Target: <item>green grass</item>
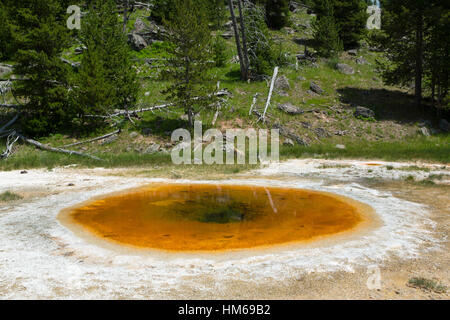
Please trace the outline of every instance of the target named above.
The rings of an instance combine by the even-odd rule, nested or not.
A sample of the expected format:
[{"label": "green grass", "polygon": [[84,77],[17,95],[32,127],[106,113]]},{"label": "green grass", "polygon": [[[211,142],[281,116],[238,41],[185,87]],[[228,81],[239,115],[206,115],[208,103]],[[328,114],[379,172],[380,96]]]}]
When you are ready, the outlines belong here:
[{"label": "green grass", "polygon": [[447,289],[447,287],[442,284],[436,282],[436,281],[420,277],[413,277],[415,278],[411,278],[408,282],[408,286],[428,291],[432,291],[438,293],[446,293]]},{"label": "green grass", "polygon": [[[296,158],[324,158],[328,159],[349,158],[395,161],[401,161],[422,160],[446,164],[450,163],[450,136],[443,136],[411,139],[400,142],[377,142],[369,143],[362,141],[347,141],[345,150],[337,149],[334,143],[327,142],[306,147],[289,147],[281,146],[280,151],[281,161]],[[118,152],[124,147],[119,145],[115,149],[109,152],[95,151],[91,153],[100,157],[105,161],[96,161],[90,159],[36,150],[27,146],[20,146],[20,150],[8,159],[0,161],[0,170],[13,170],[37,168],[51,168],[76,164],[82,167],[103,167],[107,168],[130,167],[153,167],[178,168],[172,164],[170,154],[143,154]],[[223,165],[223,169],[214,169],[213,171],[228,173],[238,173],[255,167],[250,165],[238,166]],[[204,165],[199,167],[205,167],[209,170],[211,166]]]},{"label": "green grass", "polygon": [[0,202],[10,202],[19,200],[23,198],[23,197],[17,194],[13,193],[9,191],[7,191],[0,194]]},{"label": "green grass", "polygon": [[359,158],[376,160],[399,161],[423,160],[437,162],[446,164],[450,163],[450,135],[444,135],[425,138],[423,137],[410,138],[403,141],[386,142],[382,141],[377,142],[355,141],[345,141],[346,149],[337,149],[334,143],[329,142],[313,145],[307,148],[298,147],[288,148],[283,148],[281,153],[284,159],[295,158],[313,157],[330,158]]}]

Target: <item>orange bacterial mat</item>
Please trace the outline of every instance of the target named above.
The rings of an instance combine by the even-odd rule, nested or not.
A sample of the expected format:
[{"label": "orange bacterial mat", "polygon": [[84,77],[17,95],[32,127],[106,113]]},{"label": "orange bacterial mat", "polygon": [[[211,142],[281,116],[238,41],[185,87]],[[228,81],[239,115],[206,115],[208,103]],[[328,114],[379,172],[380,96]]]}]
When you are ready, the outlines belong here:
[{"label": "orange bacterial mat", "polygon": [[297,189],[255,186],[202,184],[157,184],[98,200],[94,200],[86,205],[69,210],[66,214],[71,222],[81,226],[101,238],[110,240],[118,243],[137,247],[177,251],[213,251],[249,248],[310,240],[351,230],[360,224],[364,219],[360,208],[352,202],[342,197],[326,193]]}]

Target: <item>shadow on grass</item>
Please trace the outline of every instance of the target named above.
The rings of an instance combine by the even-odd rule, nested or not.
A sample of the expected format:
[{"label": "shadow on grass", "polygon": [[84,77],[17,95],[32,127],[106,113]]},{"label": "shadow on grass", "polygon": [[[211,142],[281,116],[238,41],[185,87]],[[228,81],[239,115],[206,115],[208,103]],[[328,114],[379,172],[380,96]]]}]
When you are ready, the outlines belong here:
[{"label": "shadow on grass", "polygon": [[170,138],[173,131],[180,128],[188,129],[189,127],[188,121],[180,119],[163,118],[159,116],[154,117],[156,118],[148,119],[144,120],[139,123],[139,129],[143,135],[154,135],[165,138]]},{"label": "shadow on grass", "polygon": [[377,120],[392,120],[401,123],[414,123],[423,120],[435,120],[435,110],[430,106],[425,104],[421,107],[417,107],[414,102],[414,96],[401,91],[397,91],[382,89],[364,89],[347,87],[337,90],[341,97],[341,102],[350,104],[352,107],[359,106],[365,107],[375,112]]}]

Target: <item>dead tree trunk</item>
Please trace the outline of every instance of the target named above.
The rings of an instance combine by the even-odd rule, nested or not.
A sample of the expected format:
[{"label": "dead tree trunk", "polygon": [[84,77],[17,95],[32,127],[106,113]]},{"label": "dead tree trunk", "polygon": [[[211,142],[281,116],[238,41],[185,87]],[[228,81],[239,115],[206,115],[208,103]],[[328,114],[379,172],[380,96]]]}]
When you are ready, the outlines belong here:
[{"label": "dead tree trunk", "polygon": [[249,74],[250,61],[248,55],[248,49],[247,42],[246,29],[242,7],[242,0],[238,0],[238,5],[240,20],[241,31],[242,35],[243,49],[243,56],[245,63],[247,78],[249,77],[248,72]]},{"label": "dead tree trunk", "polygon": [[233,0],[228,0],[229,7],[235,36],[235,38],[238,54],[240,62],[241,75],[241,79],[245,81],[249,80],[248,79],[248,68],[246,64],[246,61],[244,57],[243,50],[241,44],[239,30],[234,10]]}]

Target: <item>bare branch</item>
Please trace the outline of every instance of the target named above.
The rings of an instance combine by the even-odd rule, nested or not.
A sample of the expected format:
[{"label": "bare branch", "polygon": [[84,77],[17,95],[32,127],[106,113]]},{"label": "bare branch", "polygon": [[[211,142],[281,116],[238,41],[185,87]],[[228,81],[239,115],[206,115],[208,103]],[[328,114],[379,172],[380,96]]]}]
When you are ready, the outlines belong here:
[{"label": "bare branch", "polygon": [[14,118],[12,119],[2,127],[0,129],[0,134],[4,132],[7,128],[16,122],[19,117],[19,114],[16,114]]}]

